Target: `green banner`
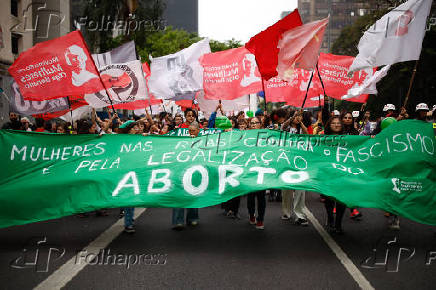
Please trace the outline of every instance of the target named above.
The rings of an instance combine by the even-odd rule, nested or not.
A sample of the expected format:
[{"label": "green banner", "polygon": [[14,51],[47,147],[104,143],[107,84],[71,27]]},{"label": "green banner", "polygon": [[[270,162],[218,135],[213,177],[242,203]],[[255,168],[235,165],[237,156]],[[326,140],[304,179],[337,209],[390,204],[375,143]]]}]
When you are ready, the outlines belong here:
[{"label": "green banner", "polygon": [[392,125],[373,138],[364,136],[331,136],[291,135],[283,131],[265,130],[235,131],[197,137],[118,135],[67,135],[0,130],[0,162],[2,166],[0,173],[0,227],[4,227],[55,218],[96,209],[134,206],[147,207],[204,207],[218,204],[239,195],[270,188],[311,190],[331,196],[351,207],[379,208],[427,224],[436,225],[436,177],[435,138],[431,124],[409,119]]}]

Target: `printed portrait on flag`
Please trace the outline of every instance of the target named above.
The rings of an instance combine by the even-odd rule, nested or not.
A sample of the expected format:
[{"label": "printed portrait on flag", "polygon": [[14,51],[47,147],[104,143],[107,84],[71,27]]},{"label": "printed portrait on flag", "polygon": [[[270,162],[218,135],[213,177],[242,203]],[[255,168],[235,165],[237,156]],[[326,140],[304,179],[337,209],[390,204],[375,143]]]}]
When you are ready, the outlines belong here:
[{"label": "printed portrait on flag", "polygon": [[86,63],[89,57],[85,53],[83,49],[77,45],[73,45],[68,47],[65,53],[65,60],[68,65],[72,67],[72,84],[77,87],[81,86],[85,83],[94,78],[98,78],[98,76],[91,72],[86,69]]},{"label": "printed portrait on flag", "polygon": [[104,88],[92,59],[80,31],[74,31],[64,36],[51,40],[39,43],[22,53],[10,67],[8,70],[20,87],[20,92],[26,100],[38,101],[57,98],[62,96],[81,95],[98,92]]},{"label": "printed portrait on flag", "polygon": [[262,90],[261,76],[257,66],[256,60],[254,55],[244,47],[241,47],[203,55],[199,60],[204,69],[203,78],[203,87],[206,99],[215,100],[232,100],[251,93],[256,93]]}]

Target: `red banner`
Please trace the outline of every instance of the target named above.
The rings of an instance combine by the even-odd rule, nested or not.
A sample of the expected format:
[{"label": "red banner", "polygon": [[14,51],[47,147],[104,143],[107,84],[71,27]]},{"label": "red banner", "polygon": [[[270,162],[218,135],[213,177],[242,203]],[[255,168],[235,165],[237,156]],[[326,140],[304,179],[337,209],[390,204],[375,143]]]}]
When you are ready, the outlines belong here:
[{"label": "red banner", "polygon": [[200,62],[204,69],[203,76],[203,87],[206,99],[221,100],[231,100],[252,93],[256,93],[262,90],[261,77],[256,64],[255,56],[248,51],[245,47],[241,47],[204,55],[200,58]]},{"label": "red banner", "polygon": [[348,69],[354,60],[354,57],[321,53],[318,62],[319,71],[324,84],[327,96],[337,99],[346,99],[347,101],[364,103],[367,101],[368,95],[362,95],[352,98],[346,98],[347,91],[352,88],[361,86],[366,79],[370,78],[377,69],[378,68],[370,68],[355,72],[352,78],[347,77],[347,73]]},{"label": "red banner", "polygon": [[95,93],[104,89],[97,70],[85,43],[80,31],[74,31],[64,36],[37,44],[33,47],[22,53],[10,67],[8,72],[12,75],[19,86],[20,91],[25,99],[37,101],[58,98],[61,96],[82,95],[89,93]]},{"label": "red banner", "polygon": [[[285,102],[289,105],[296,107],[301,107],[305,96],[307,87],[312,73],[308,71],[300,69],[295,69],[293,76],[294,76],[293,80],[289,82],[279,80],[277,77],[272,78],[268,81],[264,81],[265,90],[265,94],[267,102]],[[318,77],[315,73],[312,80],[304,107],[314,107],[319,106],[319,98],[321,95],[321,105],[323,105],[323,91]]]}]

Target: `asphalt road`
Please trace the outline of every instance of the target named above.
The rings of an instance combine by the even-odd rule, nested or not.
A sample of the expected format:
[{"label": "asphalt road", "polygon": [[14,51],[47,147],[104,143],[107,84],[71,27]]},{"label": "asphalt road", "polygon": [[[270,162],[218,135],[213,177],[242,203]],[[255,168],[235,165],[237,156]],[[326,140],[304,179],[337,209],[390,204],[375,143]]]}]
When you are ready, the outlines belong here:
[{"label": "asphalt road", "polygon": [[[364,215],[361,221],[350,220],[348,210],[344,219],[344,235],[331,237],[350,260],[336,254],[311,222],[308,227],[295,226],[288,221],[280,220],[280,202],[268,202],[265,220],[265,231],[257,230],[248,223],[245,197],[241,204],[241,220],[235,220],[224,217],[220,206],[200,209],[200,224],[178,232],[171,230],[171,209],[148,209],[135,220],[137,233],[131,234],[100,235],[109,228],[117,234],[122,226],[112,225],[118,221],[118,209],[109,210],[109,216],[81,218],[74,216],[22,226],[0,229],[0,289],[30,289],[49,281],[68,289],[151,289],[168,288],[211,289],[360,289],[356,278],[361,274],[374,289],[436,289],[436,228],[401,219],[401,231],[389,230],[383,212],[373,209],[361,209]],[[320,224],[324,224],[325,212],[317,194],[311,193],[306,195],[306,203],[309,210]],[[98,237],[106,243],[100,257],[92,260],[82,250]],[[356,271],[347,271],[345,264],[355,266]],[[73,264],[72,268],[65,267],[68,261]],[[131,259],[128,267],[125,259]],[[87,258],[90,264],[84,264]]]}]

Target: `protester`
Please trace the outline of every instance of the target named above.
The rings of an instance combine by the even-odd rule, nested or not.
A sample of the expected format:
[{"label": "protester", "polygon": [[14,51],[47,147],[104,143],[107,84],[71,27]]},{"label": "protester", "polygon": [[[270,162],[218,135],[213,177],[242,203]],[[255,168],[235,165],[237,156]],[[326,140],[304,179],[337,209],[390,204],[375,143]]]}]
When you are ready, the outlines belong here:
[{"label": "protester", "polygon": [[24,117],[20,120],[22,125],[20,129],[20,130],[27,131],[32,131],[30,121],[27,117]]},{"label": "protester", "polygon": [[[266,206],[265,190],[260,190],[262,191],[257,191],[247,194],[247,205],[249,216],[249,224],[255,225],[256,229],[263,230],[264,228],[264,218]],[[254,130],[255,129],[262,129],[260,120],[256,117],[252,117],[250,121],[250,129]],[[255,199],[257,199],[257,217],[255,214]]]},{"label": "protester", "polygon": [[[325,201],[324,203],[327,214],[327,229],[329,233],[343,234],[342,224],[342,220],[345,210],[345,205],[338,201],[335,201],[332,197],[324,196]],[[325,128],[325,135],[343,135],[343,128],[340,117],[336,116],[332,116],[327,122]],[[334,216],[334,209],[336,210],[336,214]]]},{"label": "protester", "polygon": [[[293,217],[293,221],[295,225],[308,226],[308,222],[306,216],[303,212],[303,208],[305,207],[305,190],[282,190],[282,213],[281,220],[291,220],[292,216],[291,212],[291,208],[292,208],[294,219]],[[295,111],[292,113],[292,117],[285,121],[282,125],[282,130],[287,131],[291,134],[308,134],[307,127],[303,123],[303,117],[301,111]]]},{"label": "protester", "polygon": [[[173,208],[172,215],[172,229],[180,231],[184,229],[185,225],[184,220],[185,222],[185,209],[183,208]],[[198,208],[188,208],[186,211],[187,212],[186,217],[186,224],[194,227],[198,225],[199,221],[199,217]],[[200,131],[200,126],[197,121],[192,121],[188,128],[190,137],[195,138],[197,137]]]},{"label": "protester", "polygon": [[18,114],[14,112],[10,112],[9,115],[9,121],[5,123],[2,127],[2,129],[9,129],[16,130],[20,130],[22,124],[21,124],[19,120],[19,116]]},{"label": "protester", "polygon": [[[124,208],[124,226],[125,224],[124,232],[127,233],[131,234],[135,233],[134,222],[133,215],[134,217],[134,208],[130,207],[126,208]],[[140,134],[138,123],[132,120],[128,120],[119,127],[120,129],[119,133],[122,134]]]},{"label": "protester", "polygon": [[427,104],[423,103],[421,103],[416,106],[416,119],[422,121],[426,122],[427,120],[427,113],[429,112],[429,108]]},{"label": "protester", "polygon": [[[187,108],[184,113],[185,113],[185,117],[186,121],[182,124],[181,124],[179,128],[189,128],[190,124],[195,121],[198,122],[197,118],[197,112],[194,110],[190,108]],[[200,125],[199,124],[200,128],[204,128],[202,127],[204,126]]]}]

